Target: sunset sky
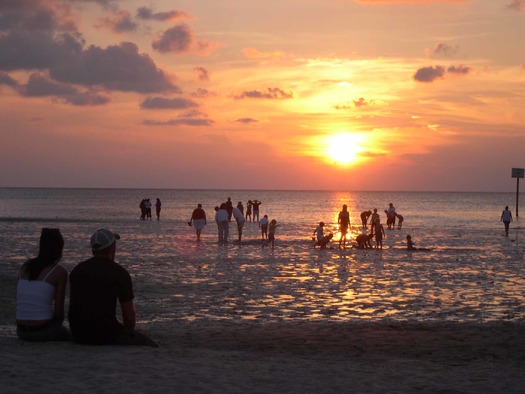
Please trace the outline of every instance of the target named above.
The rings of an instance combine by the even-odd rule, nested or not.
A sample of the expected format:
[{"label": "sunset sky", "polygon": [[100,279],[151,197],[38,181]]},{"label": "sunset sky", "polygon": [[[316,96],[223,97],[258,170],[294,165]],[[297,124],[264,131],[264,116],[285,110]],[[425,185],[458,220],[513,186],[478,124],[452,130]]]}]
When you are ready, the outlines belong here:
[{"label": "sunset sky", "polygon": [[0,2],[0,186],[49,187],[99,187],[233,189],[293,189],[455,191],[515,191],[516,181],[511,178],[511,167],[525,168],[525,0],[195,0],[99,1],[4,0]]}]

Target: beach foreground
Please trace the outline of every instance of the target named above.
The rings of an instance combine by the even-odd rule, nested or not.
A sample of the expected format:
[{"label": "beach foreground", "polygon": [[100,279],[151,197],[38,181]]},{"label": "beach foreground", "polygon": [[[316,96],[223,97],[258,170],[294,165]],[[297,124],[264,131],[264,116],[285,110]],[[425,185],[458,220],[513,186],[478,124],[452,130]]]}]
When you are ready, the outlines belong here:
[{"label": "beach foreground", "polygon": [[0,362],[0,384],[3,392],[93,392],[104,393],[127,392],[230,393],[271,393],[402,392],[507,393],[522,392],[525,384],[525,327],[520,324],[509,323],[479,326],[462,324],[437,324],[315,323],[241,324],[183,323],[147,331],[160,343],[160,348],[138,347],[91,347],[68,343],[29,343],[16,340],[13,331],[5,328],[6,321],[1,321],[4,329],[0,334],[1,357]]}]

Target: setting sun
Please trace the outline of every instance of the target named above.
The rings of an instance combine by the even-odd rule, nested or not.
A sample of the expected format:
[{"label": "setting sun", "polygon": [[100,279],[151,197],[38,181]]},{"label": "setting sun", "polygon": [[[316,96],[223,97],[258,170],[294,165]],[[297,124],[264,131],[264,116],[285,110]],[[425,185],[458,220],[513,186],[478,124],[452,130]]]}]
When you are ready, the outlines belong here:
[{"label": "setting sun", "polygon": [[327,142],[326,153],[329,159],[338,164],[343,165],[347,165],[356,162],[359,158],[359,153],[363,151],[361,135],[348,133],[342,133],[327,137]]}]

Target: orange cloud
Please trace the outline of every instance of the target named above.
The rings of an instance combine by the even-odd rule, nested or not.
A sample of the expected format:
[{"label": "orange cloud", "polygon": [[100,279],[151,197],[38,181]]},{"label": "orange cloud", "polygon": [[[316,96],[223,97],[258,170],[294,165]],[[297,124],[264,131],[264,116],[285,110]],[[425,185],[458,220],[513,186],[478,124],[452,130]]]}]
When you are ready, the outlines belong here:
[{"label": "orange cloud", "polygon": [[266,52],[262,52],[257,50],[253,48],[243,48],[242,52],[245,58],[252,59],[281,59],[287,56],[284,52],[280,51]]}]

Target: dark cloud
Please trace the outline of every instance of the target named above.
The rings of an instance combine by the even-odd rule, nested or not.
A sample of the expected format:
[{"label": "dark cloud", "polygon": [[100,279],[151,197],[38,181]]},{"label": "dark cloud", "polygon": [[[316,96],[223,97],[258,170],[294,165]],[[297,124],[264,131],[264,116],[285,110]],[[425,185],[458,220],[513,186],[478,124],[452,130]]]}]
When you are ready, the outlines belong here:
[{"label": "dark cloud", "polygon": [[180,89],[173,85],[163,71],[159,69],[147,54],[139,54],[137,46],[132,43],[127,42],[117,45],[110,46],[105,49],[95,46],[91,46],[81,53],[79,57],[67,62],[63,62],[50,69],[50,75],[58,81],[93,86],[101,86],[109,90],[132,91],[140,93],[166,92],[168,91],[180,93]]},{"label": "dark cloud", "polygon": [[79,56],[82,51],[83,42],[78,35],[67,33],[41,31],[41,32],[22,30],[13,30],[0,35],[0,69],[5,70],[24,70],[47,69],[52,67],[60,63]]},{"label": "dark cloud", "polygon": [[251,118],[239,118],[241,119],[237,119],[235,122],[247,124],[258,123],[259,121],[255,119]]},{"label": "dark cloud", "polygon": [[451,66],[447,68],[447,72],[449,73],[460,74],[467,74],[471,72],[472,70],[470,67],[461,65],[462,66]]},{"label": "dark cloud", "polygon": [[162,53],[167,53],[171,52],[178,53],[182,53],[187,52],[190,48],[191,44],[193,40],[193,36],[192,32],[188,26],[182,24],[173,27],[167,30],[157,39],[152,42],[152,47],[156,50]]},{"label": "dark cloud", "polygon": [[446,58],[447,58],[454,56],[457,52],[458,50],[458,46],[454,47],[449,45],[445,43],[437,43],[431,51],[430,54],[431,57]]},{"label": "dark cloud", "polygon": [[261,91],[255,90],[242,92],[242,93],[234,98],[239,99],[248,98],[265,99],[277,99],[279,100],[284,99],[288,99],[293,98],[293,93],[288,93],[279,88],[267,88],[267,91]]},{"label": "dark cloud", "polygon": [[199,88],[195,90],[197,91],[192,92],[191,95],[192,97],[199,98],[204,98],[209,97],[216,96],[216,93],[210,92],[210,91],[206,89]]},{"label": "dark cloud", "polygon": [[195,66],[194,71],[196,74],[198,80],[204,82],[208,82],[209,80],[209,76],[208,72],[205,68],[201,67],[196,67]]},{"label": "dark cloud", "polygon": [[[133,91],[140,93],[169,92],[181,92],[177,88],[147,54],[139,53],[136,45],[131,43],[123,43],[105,48],[94,46],[84,49],[85,41],[72,21],[67,19],[69,9],[63,3],[34,0],[0,1],[0,69],[5,71],[26,70],[48,71],[50,78],[58,82],[103,88],[110,90]],[[100,2],[108,5],[113,2]]]},{"label": "dark cloud", "polygon": [[14,79],[7,73],[3,72],[0,71],[0,85],[5,85],[15,88],[18,86],[18,82]]},{"label": "dark cloud", "polygon": [[64,99],[67,103],[78,106],[94,106],[107,104],[110,100],[109,97],[91,93],[92,92],[82,92],[73,95],[65,96]]},{"label": "dark cloud", "polygon": [[76,88],[68,84],[58,83],[38,74],[32,74],[29,79],[27,85],[19,87],[19,90],[22,95],[26,97],[53,97],[61,99],[67,103],[79,106],[85,106],[102,105],[109,102],[109,98],[101,95],[89,92],[81,92]]},{"label": "dark cloud", "polygon": [[428,83],[432,82],[437,79],[443,79],[446,73],[466,75],[472,71],[471,67],[461,65],[459,66],[449,66],[447,69],[443,66],[433,66],[425,67],[421,68],[414,74],[413,79],[419,82],[423,82]]},{"label": "dark cloud", "polygon": [[190,110],[180,114],[176,118],[165,121],[149,120],[142,121],[144,125],[155,126],[184,126],[182,125],[191,126],[210,126],[214,124],[214,121],[208,118],[206,115],[199,111],[194,109],[190,109]]},{"label": "dark cloud", "polygon": [[189,126],[210,126],[214,123],[212,120],[205,118],[177,118],[175,119],[171,119],[167,121],[160,121],[146,120],[142,123],[145,125],[152,126],[180,126],[184,125]]},{"label": "dark cloud", "polygon": [[75,87],[68,84],[54,82],[38,74],[31,74],[27,83],[21,90],[22,94],[27,97],[61,96],[73,95],[79,92]]},{"label": "dark cloud", "polygon": [[191,100],[182,98],[172,98],[174,99],[159,97],[152,97],[144,100],[141,104],[141,108],[146,109],[185,109],[198,107],[197,103]]},{"label": "dark cloud", "polygon": [[166,21],[177,19],[190,18],[190,17],[186,12],[175,10],[164,12],[154,12],[151,8],[145,7],[141,7],[137,9],[136,17],[143,20],[147,20]]},{"label": "dark cloud", "polygon": [[419,82],[425,82],[427,83],[432,82],[436,79],[444,77],[446,71],[443,66],[430,66],[421,68],[414,74],[413,79]]},{"label": "dark cloud", "polygon": [[118,11],[108,17],[102,18],[99,25],[106,27],[113,31],[117,33],[128,32],[132,32],[137,30],[138,25],[132,18],[128,11]]}]

